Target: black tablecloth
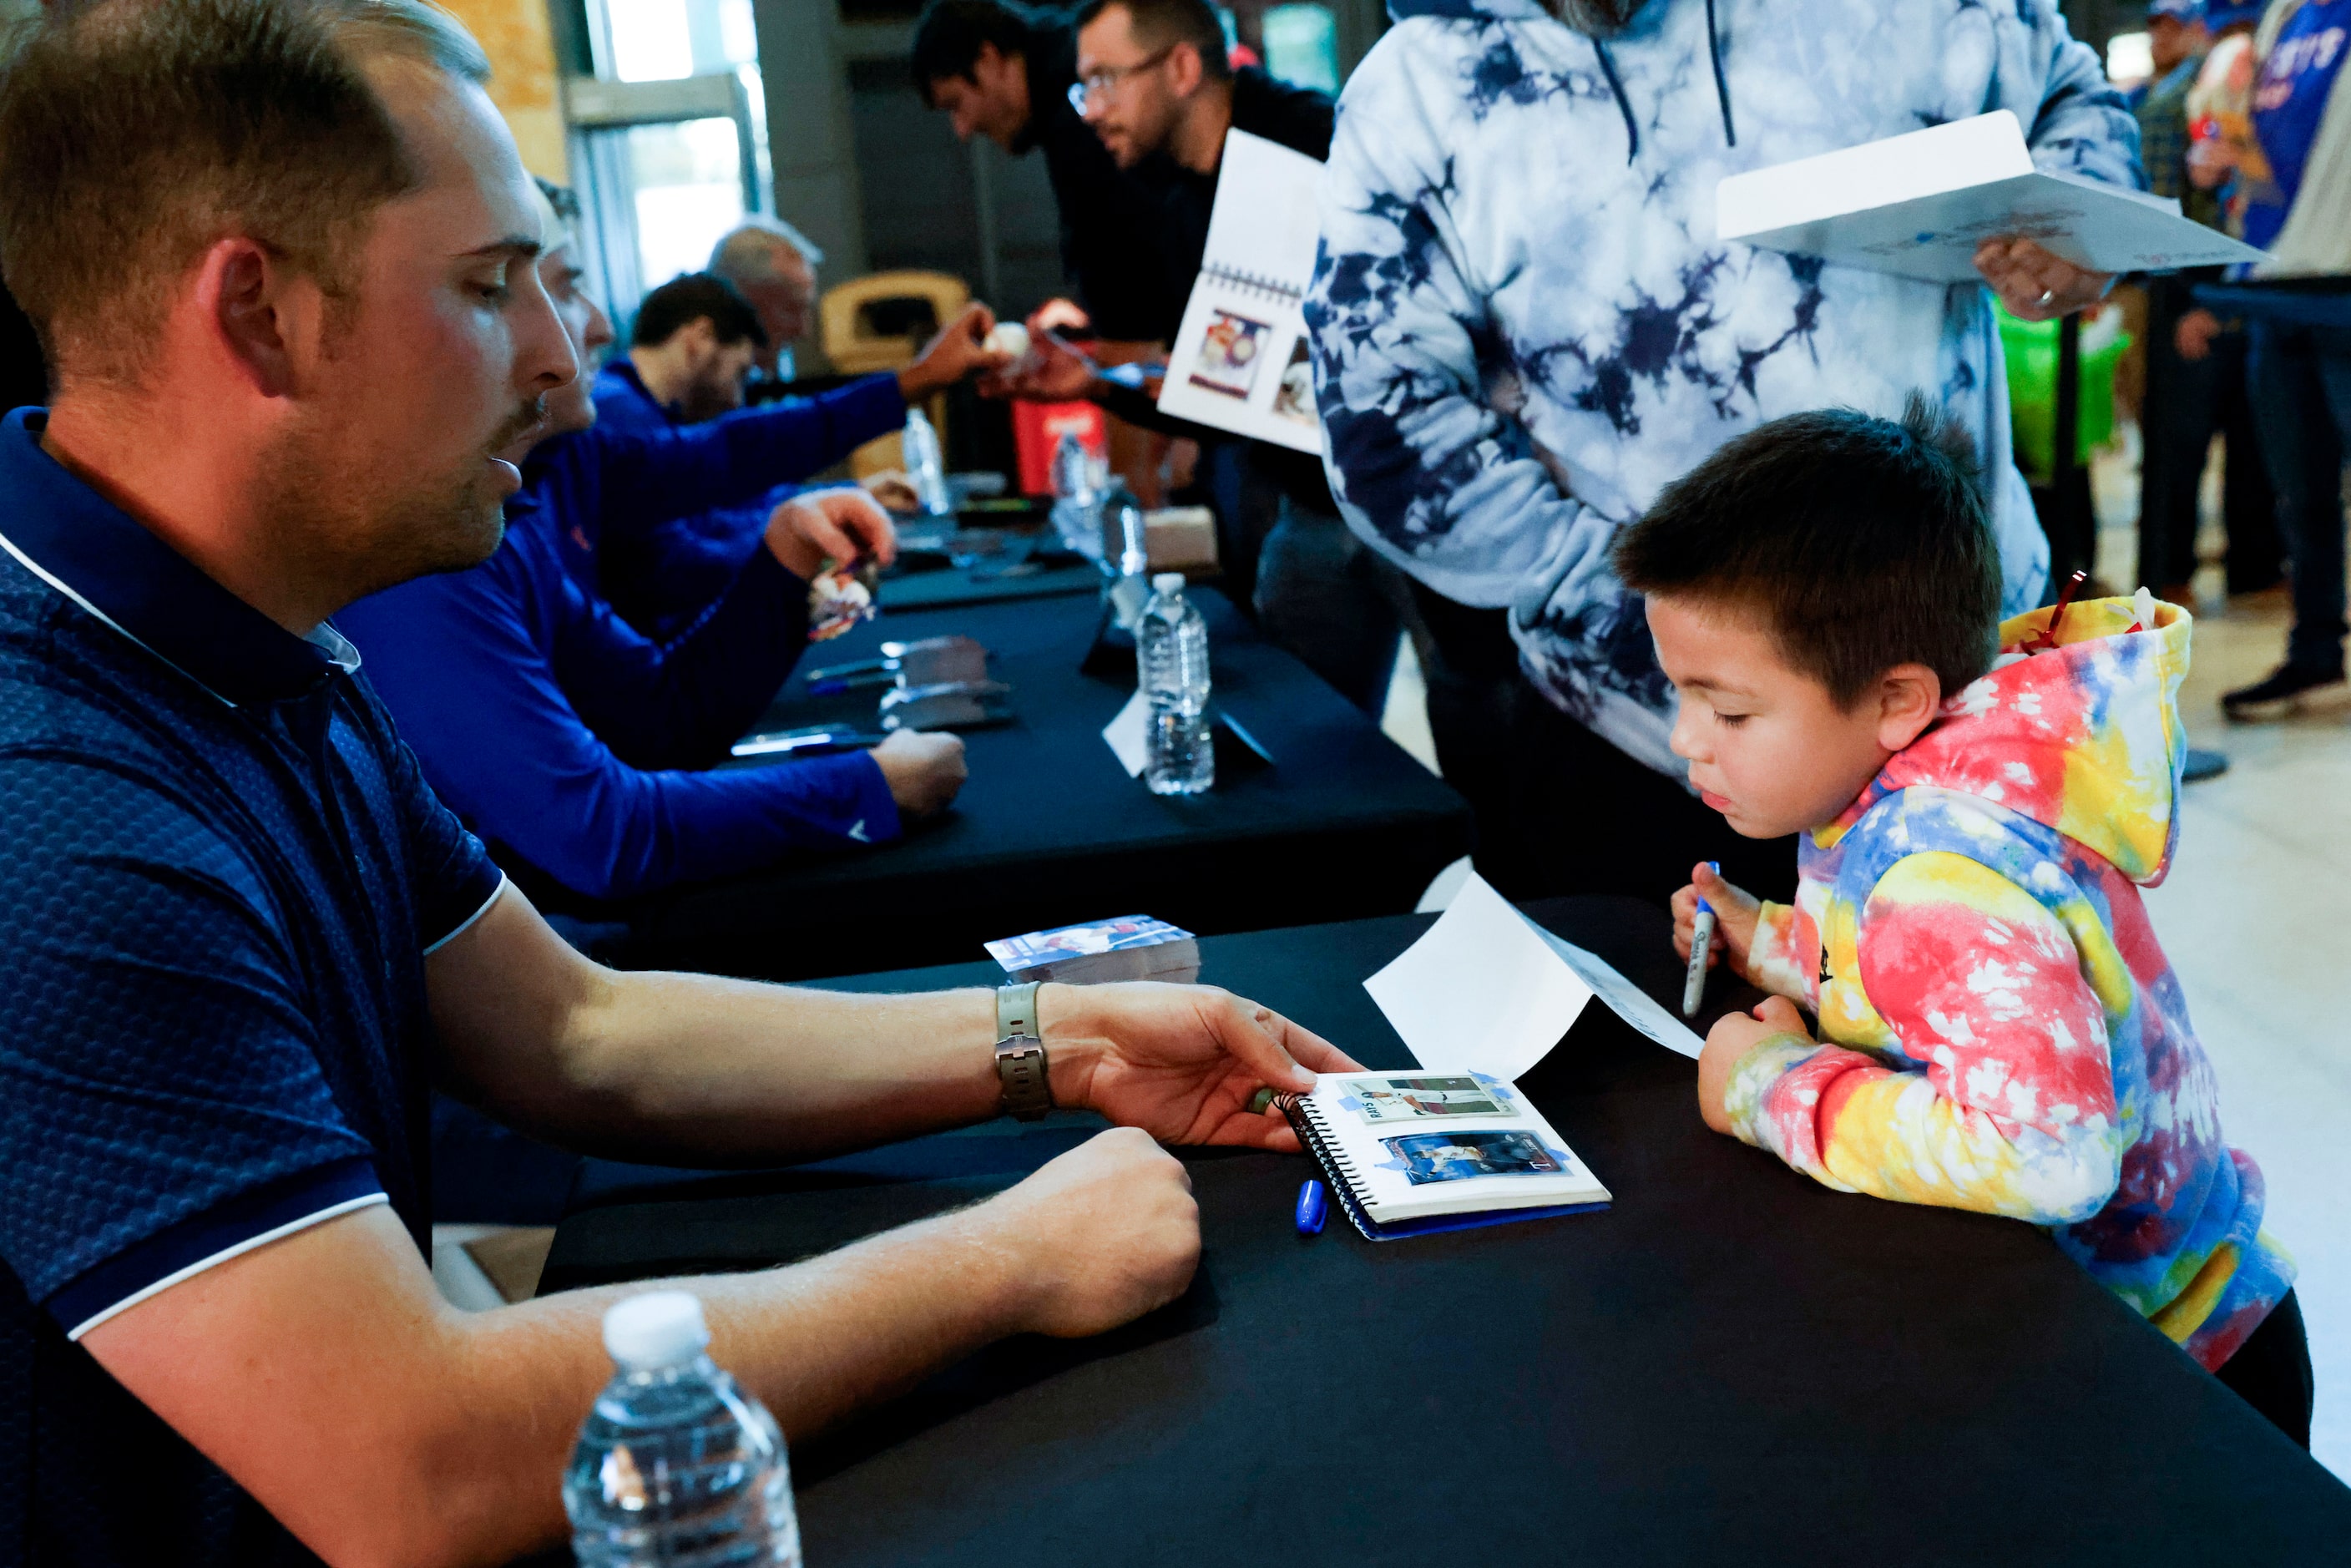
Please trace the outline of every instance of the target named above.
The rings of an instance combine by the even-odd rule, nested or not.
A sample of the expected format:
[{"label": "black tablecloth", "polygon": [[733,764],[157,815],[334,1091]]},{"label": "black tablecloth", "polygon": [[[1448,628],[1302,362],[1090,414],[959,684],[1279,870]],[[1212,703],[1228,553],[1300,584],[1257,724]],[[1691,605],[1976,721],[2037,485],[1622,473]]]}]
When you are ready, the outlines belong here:
[{"label": "black tablecloth", "polygon": [[[992,674],[1014,685],[1015,723],[967,735],[970,778],[950,813],[915,827],[904,842],[643,901],[622,911],[636,928],[630,962],[782,979],[980,956],[984,940],[1095,917],[1144,912],[1204,935],[1408,909],[1433,875],[1470,845],[1467,805],[1299,662],[1259,638],[1218,593],[1195,591],[1211,630],[1215,700],[1262,742],[1277,761],[1269,768],[1220,737],[1217,788],[1196,800],[1161,800],[1125,774],[1099,734],[1134,691],[1132,658],[1090,675],[1080,671],[1101,618],[1095,599],[1072,596],[885,615],[824,646],[806,663],[820,667],[873,654],[881,642],[963,632],[992,651]],[[776,729],[839,719],[872,727],[878,694],[871,690],[812,699],[797,674],[760,727]]]},{"label": "black tablecloth", "polygon": [[966,604],[1095,593],[1102,580],[1100,570],[1089,561],[1053,564],[1025,562],[1006,571],[979,568],[949,568],[898,572],[885,576],[878,587],[877,601],[885,613]]},{"label": "black tablecloth", "polygon": [[[1523,1087],[1616,1196],[1609,1212],[1371,1245],[1343,1225],[1301,1239],[1290,1221],[1303,1160],[1249,1153],[1191,1153],[1206,1244],[1199,1282],[1178,1305],[1099,1342],[1011,1341],[794,1457],[808,1560],[820,1564],[1430,1564],[1440,1561],[1916,1564],[2341,1562],[2351,1550],[2351,1492],[2022,1223],[1834,1194],[1701,1125],[1692,1102],[1693,1065],[1636,1037],[1595,1005]],[[556,1240],[543,1289],[786,1260],[987,1193],[1086,1134],[1078,1117],[1024,1132],[1006,1124],[789,1172],[705,1179],[631,1167],[592,1166]],[[1403,916],[1205,941],[1206,977],[1278,1007],[1378,1067],[1410,1061],[1358,983],[1428,924]],[[1660,998],[1679,989],[1663,914],[1622,901],[1563,900],[1529,906],[1549,926],[1605,955]],[[984,980],[970,965],[847,981],[855,989],[901,990]]]}]

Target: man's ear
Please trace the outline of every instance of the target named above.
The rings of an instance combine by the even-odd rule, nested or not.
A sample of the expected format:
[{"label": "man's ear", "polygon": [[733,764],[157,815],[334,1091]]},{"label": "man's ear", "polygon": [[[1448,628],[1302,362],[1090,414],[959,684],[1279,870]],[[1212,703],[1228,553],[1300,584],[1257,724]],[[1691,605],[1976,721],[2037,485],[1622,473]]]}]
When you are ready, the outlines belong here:
[{"label": "man's ear", "polygon": [[253,239],[240,236],[218,240],[203,256],[196,273],[195,298],[203,317],[203,330],[262,397],[283,397],[292,392],[310,358],[319,350],[326,301],[315,280],[298,271]]},{"label": "man's ear", "polygon": [[1923,664],[1908,663],[1896,666],[1880,677],[1876,695],[1879,706],[1878,743],[1889,751],[1899,751],[1913,742],[1938,717],[1942,699],[1939,677],[1934,670]]},{"label": "man's ear", "polygon": [[686,366],[696,375],[707,365],[719,350],[715,324],[709,317],[698,317],[684,324],[664,347],[673,348]]},{"label": "man's ear", "polygon": [[1199,89],[1206,78],[1206,70],[1197,47],[1186,41],[1173,47],[1166,64],[1170,86],[1176,98],[1190,98]]}]

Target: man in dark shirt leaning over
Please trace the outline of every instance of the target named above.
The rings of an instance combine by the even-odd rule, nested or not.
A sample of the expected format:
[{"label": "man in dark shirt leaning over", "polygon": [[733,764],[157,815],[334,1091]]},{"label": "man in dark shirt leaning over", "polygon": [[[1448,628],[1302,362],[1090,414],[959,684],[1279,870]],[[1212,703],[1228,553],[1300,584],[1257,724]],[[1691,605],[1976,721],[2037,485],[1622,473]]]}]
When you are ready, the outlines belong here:
[{"label": "man in dark shirt leaning over", "polygon": [[1171,317],[1164,292],[1146,274],[1155,262],[1151,197],[1121,172],[1072,101],[1077,54],[1076,29],[1067,11],[1019,5],[1016,0],[931,0],[917,21],[909,58],[914,84],[928,106],[947,112],[959,140],[983,135],[1015,157],[1041,152],[1059,208],[1064,274],[1075,286],[1095,335],[1116,343],[1137,345],[1171,341],[1180,321],[1181,301]]},{"label": "man in dark shirt leaning over", "polygon": [[[1319,456],[1166,417],[1143,394],[1095,375],[1083,361],[1046,339],[1007,390],[1022,396],[1094,399],[1122,419],[1201,441],[1205,476],[1219,516],[1219,552],[1228,589],[1251,605],[1270,635],[1374,718],[1383,711],[1402,628],[1415,618],[1405,576],[1359,543],[1338,516]],[[1157,295],[1171,340],[1203,263],[1228,131],[1242,131],[1324,162],[1329,154],[1336,111],[1328,95],[1280,82],[1258,68],[1229,65],[1218,20],[1207,0],[1090,0],[1078,11],[1078,68],[1085,121],[1120,167],[1152,197],[1149,266],[1137,273]]]},{"label": "man in dark shirt leaning over", "polygon": [[576,1424],[608,1373],[596,1326],[614,1291],[580,1292],[474,1315],[444,1305],[426,1270],[423,1092],[436,1080],[546,1135],[642,1159],[767,1165],[990,1116],[1026,1086],[998,1073],[1002,1023],[1036,1023],[1052,1098],[1124,1122],[992,1201],[784,1270],[696,1280],[725,1363],[799,1436],[1007,1332],[1095,1333],[1170,1298],[1191,1274],[1199,1237],[1183,1171],[1151,1138],[1282,1145],[1280,1122],[1246,1111],[1256,1090],[1345,1060],[1270,1013],[1212,990],[1151,986],[863,998],[598,968],[566,949],[425,787],[328,616],[368,591],[486,557],[546,396],[580,370],[533,267],[540,223],[473,40],[423,0],[100,0],[52,10],[0,75],[0,262],[50,350],[55,402],[0,423],[0,1540],[33,1562],[122,1565],[500,1562],[561,1538],[559,1474]]}]

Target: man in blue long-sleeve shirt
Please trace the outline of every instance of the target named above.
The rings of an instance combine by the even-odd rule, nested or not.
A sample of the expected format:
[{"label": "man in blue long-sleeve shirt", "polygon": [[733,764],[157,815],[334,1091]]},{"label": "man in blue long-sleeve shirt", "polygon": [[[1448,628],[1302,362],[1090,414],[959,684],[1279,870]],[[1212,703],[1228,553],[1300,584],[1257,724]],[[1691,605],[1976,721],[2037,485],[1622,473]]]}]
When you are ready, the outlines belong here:
[{"label": "man in blue long-sleeve shirt", "polygon": [[[648,435],[715,415],[728,417],[743,402],[743,374],[768,338],[757,310],[731,284],[711,272],[676,277],[648,294],[638,309],[628,353],[614,356],[595,379],[593,389],[598,427],[608,433]],[[667,519],[642,531],[607,536],[590,583],[626,622],[654,637],[674,636],[713,601],[758,548],[772,508],[796,492],[796,486],[778,486],[750,503]],[[908,404],[956,381],[971,362],[968,347],[994,326],[986,306],[974,304],[943,329],[914,364],[900,371],[876,373],[813,398],[784,400],[774,406],[797,407],[810,423],[813,445],[824,454],[802,473],[829,466],[868,441],[903,427]]]},{"label": "man in blue long-sleeve shirt", "polygon": [[[548,396],[550,423],[574,432],[544,441],[525,464],[525,488],[508,504],[507,540],[490,560],[465,573],[417,580],[350,606],[338,617],[436,789],[481,833],[577,894],[612,898],[768,865],[795,853],[895,838],[903,818],[944,807],[964,777],[960,744],[951,737],[896,736],[875,752],[705,773],[766,706],[806,643],[807,580],[822,560],[893,549],[886,518],[854,491],[817,492],[778,507],[754,553],[684,633],[658,644],[632,629],[590,590],[601,545],[643,533],[649,522],[756,495],[772,477],[820,466],[830,423],[790,408],[765,410],[646,436],[586,430],[595,418],[584,378]],[[611,340],[601,312],[580,292],[572,247],[562,244],[540,261],[541,275],[583,355]]]}]

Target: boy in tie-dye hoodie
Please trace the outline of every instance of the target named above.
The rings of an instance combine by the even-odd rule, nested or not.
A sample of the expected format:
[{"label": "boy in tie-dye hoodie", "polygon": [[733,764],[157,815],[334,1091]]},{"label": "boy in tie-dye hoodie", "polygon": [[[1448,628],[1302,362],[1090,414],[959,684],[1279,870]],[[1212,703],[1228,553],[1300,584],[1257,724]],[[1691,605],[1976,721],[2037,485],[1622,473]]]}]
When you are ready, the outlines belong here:
[{"label": "boy in tie-dye hoodie", "polygon": [[2184,738],[2174,699],[2189,661],[2190,616],[2142,592],[1998,620],[2001,571],[1968,442],[1915,402],[1900,423],[1843,411],[1792,415],[1734,440],[1670,487],[1614,548],[1622,579],[1643,595],[1661,664],[1680,696],[1671,743],[1705,801],[1753,838],[1802,831],[1795,905],[1762,904],[1701,868],[1676,902],[1677,940],[1687,953],[1699,894],[1717,911],[1719,955],[1774,998],[1715,1026],[1699,1065],[1705,1119],[1838,1190],[2009,1216],[2043,1227],[2069,1256],[2306,1447],[2311,1376],[2288,1255],[2261,1228],[2265,1192],[2258,1166],[2222,1139],[2215,1081],[2141,898],[2170,863]]}]

